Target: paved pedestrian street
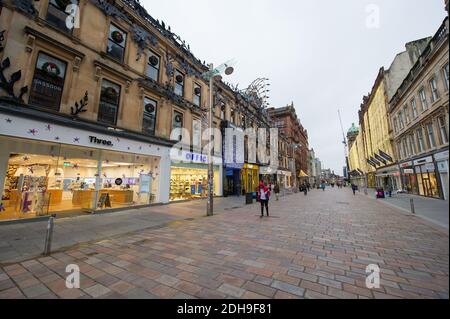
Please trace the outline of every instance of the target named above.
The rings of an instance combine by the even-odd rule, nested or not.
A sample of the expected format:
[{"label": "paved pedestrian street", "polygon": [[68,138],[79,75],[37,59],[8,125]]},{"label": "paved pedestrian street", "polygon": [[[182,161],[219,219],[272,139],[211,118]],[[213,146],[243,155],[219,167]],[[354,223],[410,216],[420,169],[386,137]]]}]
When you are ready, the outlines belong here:
[{"label": "paved pedestrian street", "polygon": [[[145,229],[108,239],[79,245],[44,257],[0,266],[0,298],[241,298],[245,299],[264,298],[449,298],[449,236],[421,219],[363,196],[353,196],[349,188],[337,189],[313,190],[306,196],[301,192],[270,201],[271,217],[260,218],[258,204],[220,211],[213,217],[196,217],[191,220],[175,221],[161,228]],[[66,288],[67,264],[77,264],[81,272],[81,289]],[[366,287],[366,266],[377,263],[381,272],[380,288],[370,289]]]}]

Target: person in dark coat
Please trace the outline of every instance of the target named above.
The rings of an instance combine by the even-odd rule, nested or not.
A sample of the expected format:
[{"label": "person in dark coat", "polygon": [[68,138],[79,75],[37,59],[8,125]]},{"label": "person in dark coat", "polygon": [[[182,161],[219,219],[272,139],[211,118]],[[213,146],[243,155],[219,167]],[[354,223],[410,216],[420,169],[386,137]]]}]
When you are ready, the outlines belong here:
[{"label": "person in dark coat", "polygon": [[278,184],[278,183],[276,183],[273,190],[274,190],[275,195],[277,202],[279,199],[280,188]]},{"label": "person in dark coat", "polygon": [[357,185],[353,183],[352,183],[351,187],[353,192],[353,195],[356,195]]}]

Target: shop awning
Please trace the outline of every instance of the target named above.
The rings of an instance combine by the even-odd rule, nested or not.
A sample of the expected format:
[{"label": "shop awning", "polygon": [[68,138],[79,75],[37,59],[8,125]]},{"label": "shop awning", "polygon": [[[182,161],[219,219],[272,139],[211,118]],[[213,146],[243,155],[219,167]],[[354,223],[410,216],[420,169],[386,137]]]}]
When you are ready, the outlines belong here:
[{"label": "shop awning", "polygon": [[299,177],[308,177],[308,175],[302,170],[300,170],[300,172],[298,176]]}]

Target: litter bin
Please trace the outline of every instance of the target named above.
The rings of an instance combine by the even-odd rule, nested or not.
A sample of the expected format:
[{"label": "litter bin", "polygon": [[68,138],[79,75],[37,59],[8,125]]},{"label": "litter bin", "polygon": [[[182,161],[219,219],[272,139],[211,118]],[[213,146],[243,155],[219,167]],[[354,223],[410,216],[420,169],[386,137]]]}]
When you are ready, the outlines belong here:
[{"label": "litter bin", "polygon": [[253,204],[253,193],[247,193],[245,194],[246,198],[246,204]]}]

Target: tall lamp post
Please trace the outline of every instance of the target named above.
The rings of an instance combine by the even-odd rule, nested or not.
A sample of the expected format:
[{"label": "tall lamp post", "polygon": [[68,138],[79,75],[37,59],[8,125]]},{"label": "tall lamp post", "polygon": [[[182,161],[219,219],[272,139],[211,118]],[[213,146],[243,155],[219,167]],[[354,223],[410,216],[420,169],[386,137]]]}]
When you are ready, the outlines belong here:
[{"label": "tall lamp post", "polygon": [[[209,82],[209,113],[208,117],[209,129],[212,130],[213,124],[213,112],[214,108],[213,103],[213,88],[214,80],[222,80],[222,74],[228,75],[232,74],[234,70],[233,66],[235,65],[235,61],[229,61],[216,68],[214,68],[213,64],[209,64],[209,71],[202,74],[203,78]],[[212,142],[212,131],[210,131],[209,137],[208,160],[208,185],[207,208],[207,216],[213,216],[213,198],[214,194],[213,189],[214,185],[213,181],[214,177],[213,166],[213,147],[211,146]]]}]

